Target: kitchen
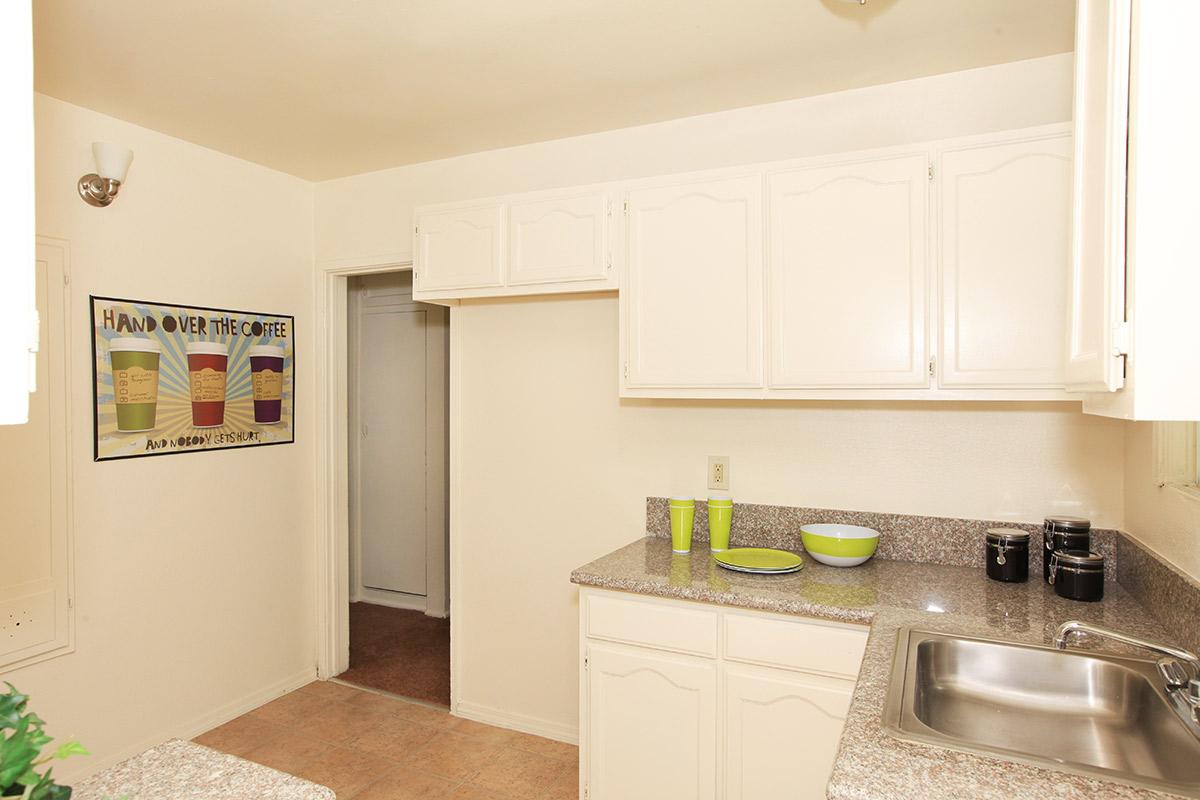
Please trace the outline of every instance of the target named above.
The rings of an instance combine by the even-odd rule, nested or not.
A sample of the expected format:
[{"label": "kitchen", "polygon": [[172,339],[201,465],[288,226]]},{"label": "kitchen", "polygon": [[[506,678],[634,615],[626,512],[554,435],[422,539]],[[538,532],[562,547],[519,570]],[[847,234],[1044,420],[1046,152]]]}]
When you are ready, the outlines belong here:
[{"label": "kitchen", "polygon": [[[1171,273],[1174,290],[1156,286],[1153,273],[1137,270],[1132,408],[1128,391],[1070,396],[1048,384],[1046,356],[1066,337],[1070,255],[1061,253],[1057,273],[1021,272],[1055,294],[1063,324],[1053,338],[1043,296],[987,280],[986,257],[945,272],[947,180],[928,160],[900,175],[906,191],[856,196],[872,205],[862,216],[839,214],[824,220],[831,235],[869,257],[873,245],[893,253],[898,241],[924,255],[886,293],[831,299],[860,275],[774,292],[779,238],[768,184],[783,193],[803,188],[770,177],[865,163],[861,152],[945,159],[991,147],[1061,147],[1071,136],[1075,73],[1074,4],[1025,4],[1014,14],[1035,15],[1022,36],[1057,30],[1059,39],[1039,53],[1015,49],[993,62],[899,75],[898,68],[857,85],[740,102],[711,113],[395,166],[373,164],[327,180],[251,174],[248,166],[85,111],[64,88],[38,100],[39,233],[71,241],[73,304],[89,293],[185,300],[191,294],[208,306],[240,301],[296,314],[299,355],[296,445],[254,451],[259,463],[240,466],[231,453],[94,465],[78,451],[74,460],[77,592],[104,599],[104,627],[74,653],[5,675],[45,707],[43,717],[66,726],[111,763],[170,736],[192,737],[310,679],[336,676],[339,421],[336,411],[337,340],[327,341],[326,326],[336,327],[339,287],[348,275],[416,262],[419,279],[429,280],[413,229],[455,204],[477,209],[471,224],[484,228],[512,212],[573,198],[571,219],[599,220],[609,234],[607,253],[571,262],[597,269],[582,281],[513,272],[512,237],[472,276],[449,289],[418,289],[451,305],[451,538],[452,708],[461,717],[558,740],[575,742],[581,731],[581,594],[571,573],[642,538],[665,530],[646,500],[690,493],[703,506],[710,455],[729,457],[734,527],[751,521],[752,506],[901,516],[928,536],[903,539],[894,520],[882,530],[879,559],[835,575],[871,575],[885,564],[920,563],[941,547],[956,570],[974,569],[976,599],[997,591],[982,570],[985,528],[1032,526],[1053,515],[1087,517],[1098,531],[1120,531],[1177,568],[1159,581],[1174,599],[1198,575],[1195,500],[1185,490],[1160,486],[1155,421],[1197,419],[1155,403],[1196,406],[1185,354],[1136,356],[1142,344],[1170,342],[1171,305],[1196,296],[1188,271]],[[742,258],[715,291],[664,272],[640,272],[644,315],[638,318],[623,283],[637,256],[624,229],[624,200],[633,200],[633,213],[664,201],[662,185],[713,170],[711,194],[725,198],[760,179],[754,256]],[[153,546],[121,536],[112,518],[123,473],[147,482],[160,493],[181,481],[198,487],[174,496],[186,502],[218,491],[233,508],[212,549],[195,550],[200,522]],[[1069,159],[1056,150],[1017,162],[1014,182],[985,196],[1024,221],[1057,199],[1071,203]],[[126,187],[109,209],[92,210],[70,195],[97,139],[122,141],[137,153]],[[237,629],[211,620],[190,602],[163,605],[143,634],[117,622],[145,617],[171,587],[154,569],[198,559],[207,573],[229,575],[215,599],[195,573],[182,579],[227,615],[248,614]],[[120,646],[184,654],[191,696],[178,699],[168,679],[138,680],[144,668],[126,664],[121,670],[94,663],[113,660]],[[111,724],[112,705],[80,694],[71,678],[96,668],[114,686],[139,685],[141,724]],[[797,3],[814,19],[859,31],[858,12],[876,13],[872,26],[917,11],[918,4]],[[1054,617],[1030,627],[1049,645],[1043,630],[1093,607],[1056,598],[1032,560],[1029,612],[1044,598]],[[186,215],[151,207],[198,173],[219,172],[222,185],[243,187],[245,205],[207,184],[196,197],[174,197]],[[1105,599],[1097,609],[1126,592],[1151,609],[1122,570],[1143,563],[1118,539]],[[1182,599],[1160,621],[1106,626],[1190,648],[1168,619],[1186,619]],[[948,276],[975,302],[983,328],[947,324]],[[1033,257],[1071,241],[1070,205],[1030,243]],[[275,475],[266,488],[276,519],[253,517],[258,500],[238,484],[250,473]],[[1183,111],[1168,92],[1148,117],[1187,140]],[[965,361],[956,374],[951,334],[963,333],[963,353],[992,357],[1008,372],[998,378]],[[99,576],[126,577],[132,564],[148,576],[128,587],[129,600],[108,599]],[[732,263],[730,238],[712,230],[719,210],[686,237],[705,237]],[[671,233],[645,241],[641,265],[667,263],[652,249],[683,238]],[[824,356],[844,360],[859,355],[856,376],[832,375]],[[873,171],[830,186],[869,186],[898,180]],[[77,435],[86,441],[92,423],[85,402],[72,407]],[[1029,175],[1049,182],[1028,198],[1011,193]],[[919,221],[891,222],[899,205],[927,209]],[[1019,349],[988,349],[969,338],[972,329]],[[253,668],[236,670],[216,651],[245,652]],[[873,319],[893,345],[886,352],[870,348]],[[861,670],[888,658],[868,642]],[[686,370],[721,369],[689,389]],[[242,558],[269,565],[260,576],[243,575]],[[817,517],[784,516],[787,534]],[[829,569],[806,560],[797,582]],[[236,240],[201,235],[182,216]],[[1179,219],[1187,203],[1169,205],[1160,220]],[[960,232],[995,234],[964,217]],[[882,706],[876,677],[861,689]],[[691,568],[692,582],[707,585],[708,569]],[[948,13],[946,4],[920,4],[923,13]],[[89,355],[75,350],[73,381]],[[920,285],[897,301],[894,286]],[[1020,172],[1022,163],[1063,166]],[[259,231],[238,221],[254,211]]]}]

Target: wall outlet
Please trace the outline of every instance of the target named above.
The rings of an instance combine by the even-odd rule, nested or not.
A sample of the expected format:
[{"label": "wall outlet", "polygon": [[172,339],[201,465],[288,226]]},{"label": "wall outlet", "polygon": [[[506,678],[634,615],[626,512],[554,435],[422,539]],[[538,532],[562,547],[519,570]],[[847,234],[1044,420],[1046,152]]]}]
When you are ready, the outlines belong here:
[{"label": "wall outlet", "polygon": [[730,464],[728,456],[708,456],[708,488],[728,491],[730,487]]}]

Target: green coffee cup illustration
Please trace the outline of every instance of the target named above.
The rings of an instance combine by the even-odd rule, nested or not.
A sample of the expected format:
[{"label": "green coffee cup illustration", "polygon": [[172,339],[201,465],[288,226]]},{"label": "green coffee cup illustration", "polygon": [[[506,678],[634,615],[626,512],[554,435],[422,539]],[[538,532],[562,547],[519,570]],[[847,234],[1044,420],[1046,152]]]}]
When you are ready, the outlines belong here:
[{"label": "green coffee cup illustration", "polygon": [[149,339],[133,337],[118,337],[110,340],[109,345],[118,432],[144,432],[155,428],[158,396],[158,373],[161,348],[158,342]]}]

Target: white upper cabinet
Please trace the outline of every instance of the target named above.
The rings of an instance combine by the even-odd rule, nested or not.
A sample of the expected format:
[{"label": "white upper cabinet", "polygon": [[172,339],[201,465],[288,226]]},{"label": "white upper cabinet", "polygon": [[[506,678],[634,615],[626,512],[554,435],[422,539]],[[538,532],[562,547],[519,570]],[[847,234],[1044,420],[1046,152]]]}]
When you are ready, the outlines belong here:
[{"label": "white upper cabinet", "polygon": [[423,210],[415,216],[414,293],[477,287],[497,287],[503,285],[505,244],[504,206],[500,202]]},{"label": "white upper cabinet", "polygon": [[698,178],[630,190],[627,201],[628,263],[622,298],[625,385],[632,387],[687,388],[762,387],[762,308],[763,234],[761,173],[744,173]]},{"label": "white upper cabinet", "polygon": [[[1076,240],[1076,283],[1071,309],[1073,348],[1079,342],[1080,368],[1069,376],[1072,389],[1090,390],[1083,402],[1084,412],[1137,420],[1200,420],[1200,371],[1197,367],[1196,317],[1200,307],[1200,265],[1196,244],[1196,195],[1200,185],[1200,118],[1194,101],[1200,62],[1194,34],[1200,26],[1200,2],[1165,3],[1142,0],[1079,0],[1079,51],[1077,58],[1077,134],[1085,143],[1084,158],[1095,155],[1096,163],[1077,163]],[[1125,63],[1128,67],[1128,102],[1123,93]],[[1087,151],[1089,145],[1109,150]]]},{"label": "white upper cabinet", "polygon": [[929,382],[926,345],[928,276],[927,262],[928,156],[923,152],[807,167],[768,173],[770,251],[768,283],[770,338],[770,386],[774,388],[875,387],[924,388]]},{"label": "white upper cabinet", "polygon": [[1124,351],[1120,327],[1125,318],[1126,193],[1131,11],[1131,0],[1077,0],[1074,99],[1074,158],[1072,244],[1066,382],[1071,391],[1114,391],[1123,385]]},{"label": "white upper cabinet", "polygon": [[950,388],[1062,388],[1064,383],[1064,330],[1070,249],[1072,147],[1069,126],[1057,126],[1043,135],[999,135],[942,150],[936,170],[941,220],[938,261],[941,303],[938,384]]},{"label": "white upper cabinet", "polygon": [[596,192],[552,198],[514,202],[509,206],[509,259],[508,286],[569,281],[603,281],[610,266],[608,259],[608,232],[609,204],[605,193]]}]

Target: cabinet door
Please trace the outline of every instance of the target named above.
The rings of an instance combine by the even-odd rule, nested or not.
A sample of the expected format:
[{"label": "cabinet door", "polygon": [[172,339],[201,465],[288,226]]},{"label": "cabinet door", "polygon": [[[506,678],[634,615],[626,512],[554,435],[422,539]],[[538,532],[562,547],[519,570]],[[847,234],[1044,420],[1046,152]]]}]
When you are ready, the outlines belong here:
[{"label": "cabinet door", "polygon": [[726,665],[724,672],[725,773],[725,800],[823,800],[854,686],[853,682],[770,669]]},{"label": "cabinet door", "polygon": [[1072,147],[1070,134],[1064,131],[1060,134],[978,144],[942,152],[936,176],[940,194],[940,227],[939,258],[941,306],[938,381],[944,387],[1062,388],[1065,380],[1064,328],[1070,255]]},{"label": "cabinet door", "polygon": [[588,643],[586,668],[588,701],[586,767],[590,800],[712,800],[716,795],[716,700],[717,690],[716,663],[695,658]]},{"label": "cabinet door", "polygon": [[1124,363],[1117,351],[1117,328],[1124,319],[1125,279],[1126,189],[1131,9],[1131,0],[1077,0],[1074,96],[1074,158],[1072,248],[1070,279],[1070,307],[1066,373],[1068,391],[1115,391],[1124,384]]},{"label": "cabinet door", "polygon": [[756,174],[633,190],[628,195],[628,260],[622,321],[626,340],[625,386],[633,387],[758,387],[762,385],[762,182]]},{"label": "cabinet door", "polygon": [[575,281],[605,280],[608,270],[608,199],[602,192],[512,203],[509,210],[509,257],[508,286]]},{"label": "cabinet door", "polygon": [[414,290],[424,292],[464,288],[497,287],[503,284],[504,231],[503,218],[503,204],[484,205],[418,212],[416,216],[416,237],[414,271]]},{"label": "cabinet door", "polygon": [[775,388],[874,387],[927,388],[927,255],[928,159],[923,153],[774,172],[769,175],[769,311],[770,387]]}]

